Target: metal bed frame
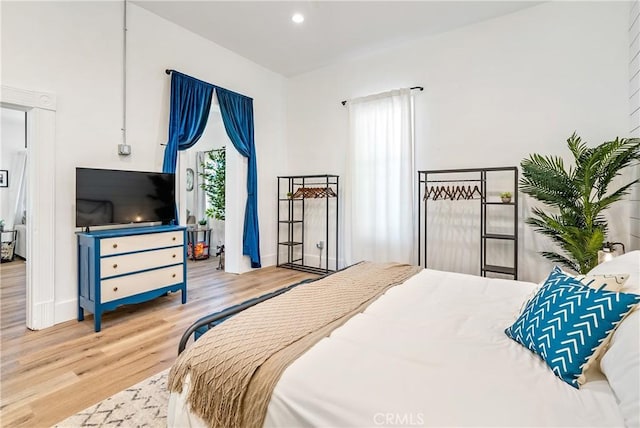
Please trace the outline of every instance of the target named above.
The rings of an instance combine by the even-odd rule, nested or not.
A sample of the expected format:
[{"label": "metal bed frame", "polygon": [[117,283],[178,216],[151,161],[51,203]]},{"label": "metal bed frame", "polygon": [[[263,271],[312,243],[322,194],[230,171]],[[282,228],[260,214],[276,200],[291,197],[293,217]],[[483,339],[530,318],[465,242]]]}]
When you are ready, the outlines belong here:
[{"label": "metal bed frame", "polygon": [[220,324],[229,318],[249,308],[286,292],[300,285],[318,280],[321,278],[307,279],[299,282],[248,300],[215,313],[206,316],[199,319],[186,329],[181,338],[178,347],[178,354],[183,352],[191,335],[194,334],[194,342],[203,334],[210,329]]},{"label": "metal bed frame", "polygon": [[206,316],[199,319],[189,326],[181,338],[178,347],[178,354],[182,353],[186,347],[188,341],[191,335],[194,334],[194,341],[211,328],[222,323],[227,319],[251,307],[277,296],[289,291],[298,286],[320,280],[341,271],[345,270],[363,262],[357,262],[352,265],[342,268],[336,271],[321,275],[315,278],[309,278],[290,285],[248,300],[215,313]]}]

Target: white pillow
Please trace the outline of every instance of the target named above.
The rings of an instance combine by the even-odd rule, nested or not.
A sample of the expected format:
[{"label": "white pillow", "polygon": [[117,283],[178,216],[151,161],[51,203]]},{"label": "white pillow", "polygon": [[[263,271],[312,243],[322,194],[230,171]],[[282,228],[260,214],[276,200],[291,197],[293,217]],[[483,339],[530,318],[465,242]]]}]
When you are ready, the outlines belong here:
[{"label": "white pillow", "polygon": [[623,255],[616,257],[593,268],[588,274],[618,274],[627,273],[630,275],[624,287],[619,291],[640,294],[640,251],[632,251]]},{"label": "white pillow", "polygon": [[627,316],[618,326],[610,341],[609,348],[601,359],[600,364],[601,370],[605,375],[616,396],[620,410],[625,420],[625,427],[640,427],[640,311],[636,310]]},{"label": "white pillow", "polygon": [[630,275],[625,273],[609,274],[598,274],[576,275],[563,271],[568,276],[575,278],[583,284],[591,288],[598,290],[620,292]]}]

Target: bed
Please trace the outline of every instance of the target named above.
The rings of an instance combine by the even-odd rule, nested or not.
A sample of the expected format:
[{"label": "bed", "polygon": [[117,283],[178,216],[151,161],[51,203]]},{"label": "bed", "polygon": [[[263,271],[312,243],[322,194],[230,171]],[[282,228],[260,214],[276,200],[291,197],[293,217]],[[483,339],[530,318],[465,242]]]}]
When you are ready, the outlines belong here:
[{"label": "bed", "polygon": [[[493,279],[426,269],[388,289],[378,298],[300,356],[283,371],[271,393],[263,423],[265,427],[323,426],[328,427],[397,426],[603,426],[637,426],[640,355],[638,340],[639,311],[632,312],[619,326],[601,360],[602,371],[595,367],[590,370],[587,382],[577,389],[558,379],[541,358],[505,335],[505,328],[513,323],[525,304],[539,288],[539,284],[509,280]],[[193,411],[188,399],[192,380],[188,374],[184,379],[181,391],[174,391],[170,394],[168,424],[177,427],[197,427],[215,425],[204,420]],[[626,272],[630,275],[622,292],[637,292],[640,287],[640,252],[633,252],[595,268],[595,273],[608,274]]]}]

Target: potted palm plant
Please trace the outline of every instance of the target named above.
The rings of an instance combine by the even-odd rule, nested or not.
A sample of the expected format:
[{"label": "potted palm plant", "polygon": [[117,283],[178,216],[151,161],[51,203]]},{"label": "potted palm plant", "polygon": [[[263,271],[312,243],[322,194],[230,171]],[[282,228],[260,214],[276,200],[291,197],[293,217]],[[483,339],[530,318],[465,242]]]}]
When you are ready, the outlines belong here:
[{"label": "potted palm plant", "polygon": [[562,158],[557,156],[543,156],[535,153],[521,162],[523,176],[520,182],[520,191],[543,203],[549,210],[536,207],[532,209],[533,216],[525,220],[538,232],[550,238],[562,251],[561,253],[548,251],[540,252],[544,257],[577,272],[586,273],[597,264],[597,255],[606,239],[608,225],[603,213],[613,204],[622,199],[629,191],[631,186],[640,180],[634,180],[618,187],[612,185],[614,178],[620,175],[621,170],[640,159],[640,139],[617,139],[603,143],[596,147],[588,147],[575,133],[566,141],[576,164],[566,168]]}]

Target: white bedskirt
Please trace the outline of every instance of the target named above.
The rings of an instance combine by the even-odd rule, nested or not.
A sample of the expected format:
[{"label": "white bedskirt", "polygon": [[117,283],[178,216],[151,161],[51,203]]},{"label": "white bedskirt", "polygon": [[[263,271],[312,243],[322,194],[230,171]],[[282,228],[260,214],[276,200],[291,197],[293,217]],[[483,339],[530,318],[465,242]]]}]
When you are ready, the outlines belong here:
[{"label": "white bedskirt", "polygon": [[[287,368],[273,392],[265,422],[266,427],[464,426],[600,427],[624,425],[613,394],[606,379],[592,380],[577,390],[555,377],[542,360],[507,337],[502,331],[514,321],[522,304],[536,284],[507,280],[498,280],[426,269],[405,283],[390,290],[363,313],[356,316],[317,344]],[[168,426],[191,427],[207,426],[204,422],[190,412],[185,400],[187,389],[181,394],[170,394]]]}]

